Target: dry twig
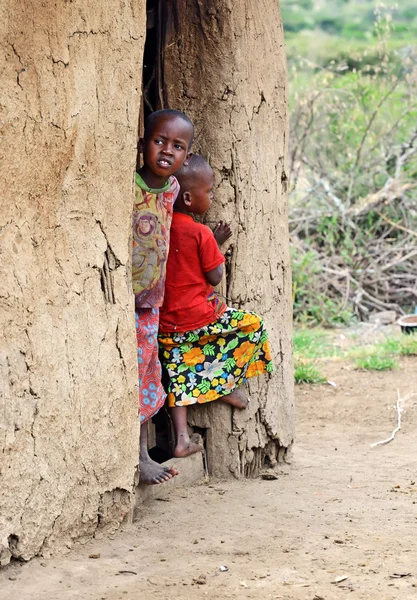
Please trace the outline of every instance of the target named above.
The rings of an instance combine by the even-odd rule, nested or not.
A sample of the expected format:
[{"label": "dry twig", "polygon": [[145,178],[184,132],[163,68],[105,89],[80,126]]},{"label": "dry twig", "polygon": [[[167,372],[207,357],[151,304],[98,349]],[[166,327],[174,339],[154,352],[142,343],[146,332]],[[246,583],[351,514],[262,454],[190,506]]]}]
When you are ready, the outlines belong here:
[{"label": "dry twig", "polygon": [[401,417],[403,410],[404,412],[404,407],[406,400],[410,398],[416,394],[410,394],[402,398],[401,397],[398,389],[397,392],[397,401],[396,405],[397,413],[397,426],[392,433],[390,437],[384,440],[371,444],[370,447],[373,448],[380,445],[384,445],[390,443],[394,438],[396,434],[401,428]]}]

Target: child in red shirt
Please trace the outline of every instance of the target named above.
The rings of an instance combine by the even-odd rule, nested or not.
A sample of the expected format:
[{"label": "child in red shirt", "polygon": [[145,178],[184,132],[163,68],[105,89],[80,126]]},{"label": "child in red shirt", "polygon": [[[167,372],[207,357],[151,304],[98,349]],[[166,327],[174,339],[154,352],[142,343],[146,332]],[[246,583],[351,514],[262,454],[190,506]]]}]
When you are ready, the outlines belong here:
[{"label": "child in red shirt", "polygon": [[168,401],[177,439],[174,456],[183,457],[201,450],[201,446],[190,441],[187,426],[187,406],[219,399],[238,408],[246,408],[248,400],[240,386],[250,377],[274,371],[267,334],[261,317],[251,312],[232,309],[214,295],[213,287],[222,280],[224,257],[219,247],[231,234],[230,227],[221,221],[212,232],[208,227],[194,221],[190,214],[204,215],[212,203],[214,178],[212,169],[202,157],[193,155],[187,165],[175,173],[181,187],[174,209],[167,269],[164,302],[160,311],[159,342],[163,364],[169,376],[168,391]]}]

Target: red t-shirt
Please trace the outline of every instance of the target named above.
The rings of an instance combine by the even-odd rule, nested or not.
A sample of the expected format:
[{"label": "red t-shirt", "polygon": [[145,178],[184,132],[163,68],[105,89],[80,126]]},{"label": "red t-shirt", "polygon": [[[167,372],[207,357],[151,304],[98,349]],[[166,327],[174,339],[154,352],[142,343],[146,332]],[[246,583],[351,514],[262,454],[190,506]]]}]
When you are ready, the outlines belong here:
[{"label": "red t-shirt", "polygon": [[164,332],[182,332],[194,330],[216,321],[217,317],[213,300],[209,302],[207,297],[213,293],[213,287],[206,281],[204,273],[214,269],[224,262],[224,257],[220,251],[211,229],[194,221],[190,215],[174,212],[170,233],[170,247],[167,265],[164,303],[160,310],[160,330]]}]

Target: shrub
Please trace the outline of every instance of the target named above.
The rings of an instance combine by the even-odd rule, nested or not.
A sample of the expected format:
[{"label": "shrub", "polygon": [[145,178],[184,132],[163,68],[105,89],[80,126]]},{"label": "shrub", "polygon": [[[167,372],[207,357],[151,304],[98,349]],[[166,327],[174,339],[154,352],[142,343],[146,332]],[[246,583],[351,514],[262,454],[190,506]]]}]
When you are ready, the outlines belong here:
[{"label": "shrub", "polygon": [[290,158],[290,225],[292,246],[294,316],[297,322],[330,325],[349,323],[354,315],[360,319],[366,319],[369,313],[376,310],[394,309],[401,314],[415,304],[416,293],[417,252],[414,233],[417,229],[417,214],[414,191],[417,185],[417,51],[406,47],[400,53],[390,47],[390,18],[377,12],[375,34],[378,44],[350,59],[357,62],[331,62],[323,69],[303,59],[292,71]]}]

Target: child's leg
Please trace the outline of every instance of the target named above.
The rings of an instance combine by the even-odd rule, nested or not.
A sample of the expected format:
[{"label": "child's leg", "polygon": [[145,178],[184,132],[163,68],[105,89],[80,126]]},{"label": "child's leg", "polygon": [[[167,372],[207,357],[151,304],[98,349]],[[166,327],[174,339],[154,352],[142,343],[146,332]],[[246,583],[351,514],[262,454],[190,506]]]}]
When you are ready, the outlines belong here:
[{"label": "child's leg", "polygon": [[139,467],[139,474],[140,482],[146,484],[158,484],[167,481],[173,477],[179,473],[175,468],[169,468],[157,463],[150,458],[148,451],[148,422],[142,422],[140,429],[140,444]]},{"label": "child's leg", "polygon": [[148,448],[148,422],[164,404],[165,396],[161,381],[161,367],[158,356],[157,334],[159,321],[159,309],[144,309],[138,308],[136,312],[136,330],[138,353],[138,372],[140,416],[141,420],[140,433],[139,478],[141,483],[150,484],[160,484],[170,479],[179,472],[174,468],[169,469],[152,460],[149,455]]},{"label": "child's leg", "polygon": [[219,398],[220,400],[237,408],[243,409],[247,408],[248,404],[248,399],[244,391],[240,388],[237,388],[230,393]]},{"label": "child's leg", "polygon": [[187,425],[187,408],[184,406],[178,406],[170,408],[170,413],[174,426],[176,438],[176,446],[174,450],[174,457],[185,457],[198,452],[203,452],[203,446],[191,441],[189,435]]}]

